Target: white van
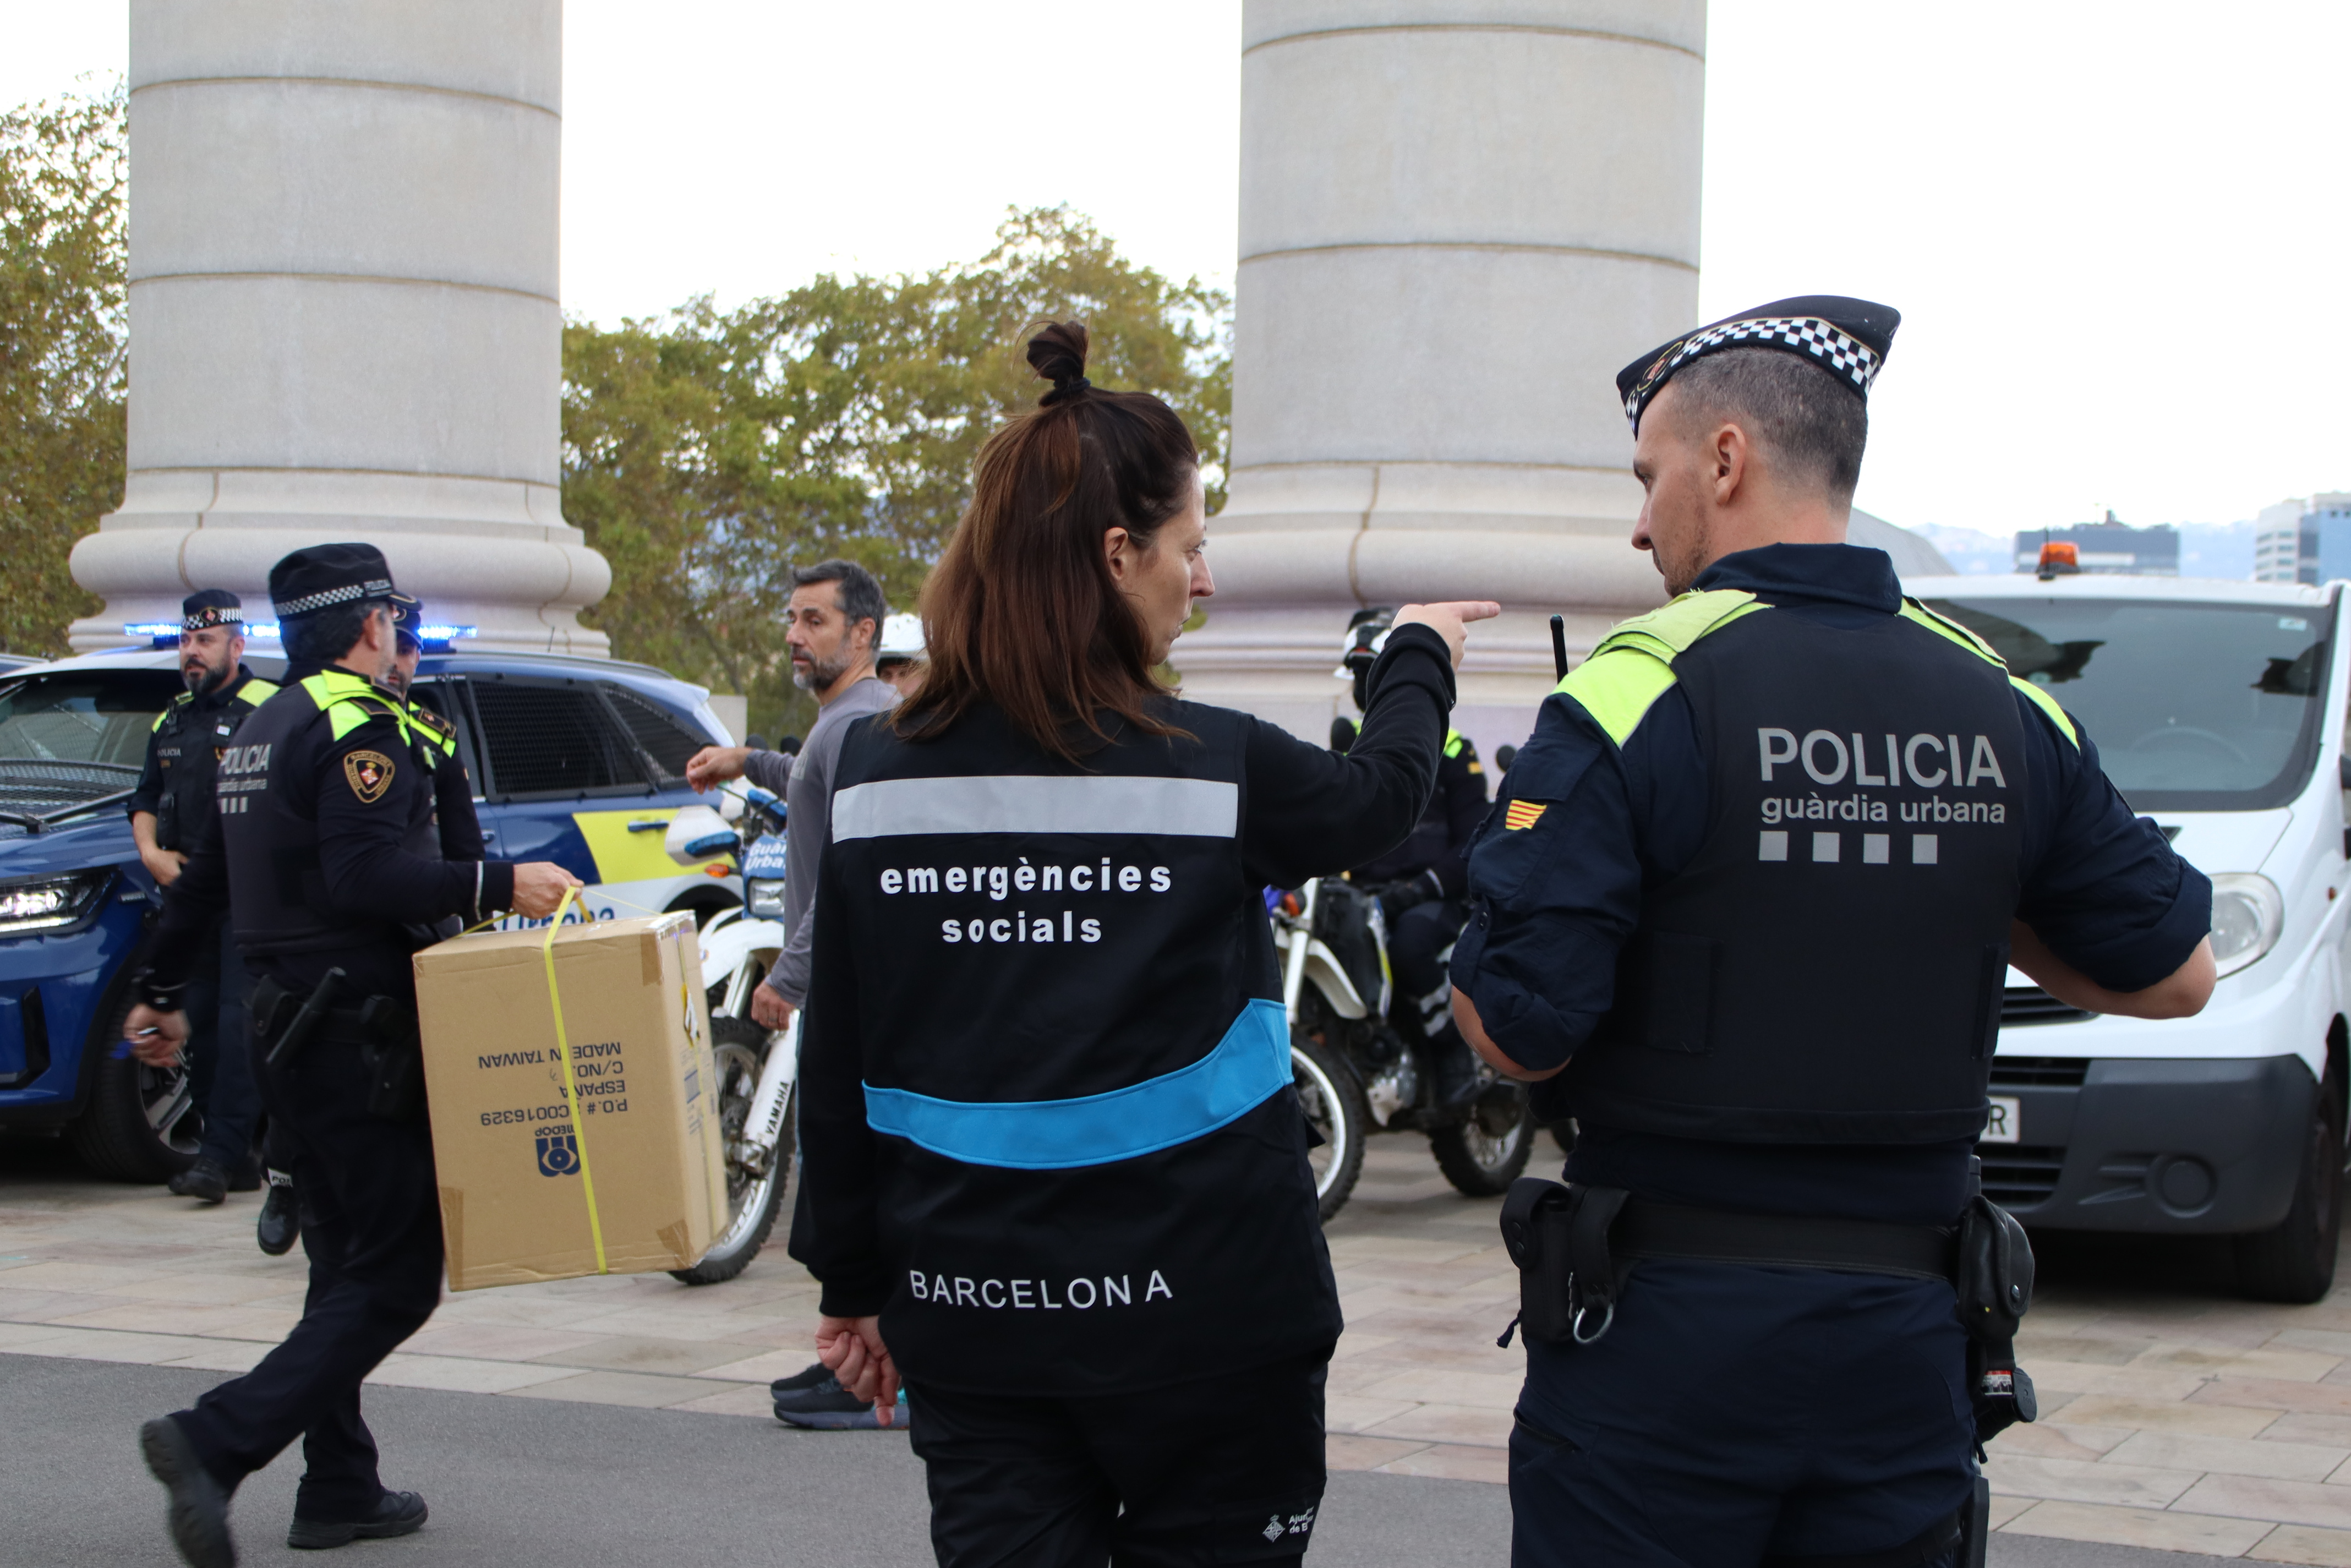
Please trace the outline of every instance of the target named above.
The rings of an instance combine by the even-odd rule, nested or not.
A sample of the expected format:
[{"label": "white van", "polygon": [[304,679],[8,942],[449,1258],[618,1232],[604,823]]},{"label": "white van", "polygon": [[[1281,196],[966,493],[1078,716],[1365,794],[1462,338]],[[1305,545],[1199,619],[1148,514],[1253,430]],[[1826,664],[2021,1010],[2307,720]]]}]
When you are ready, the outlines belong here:
[{"label": "white van", "polygon": [[2315,1301],[2332,1284],[2345,1159],[2346,1033],[2344,976],[2346,896],[2345,629],[2340,583],[2319,587],[2097,575],[1908,578],[1904,590],[1984,636],[2017,675],[2043,687],[2082,723],[2114,785],[2215,883],[2212,939],[2220,977],[2209,1007],[2196,1019],[2154,1022],[2080,1013],[2010,970],[1991,1081],[1992,1117],[1980,1146],[1986,1192],[2032,1228],[2231,1235],[2242,1290],[2263,1300]]}]

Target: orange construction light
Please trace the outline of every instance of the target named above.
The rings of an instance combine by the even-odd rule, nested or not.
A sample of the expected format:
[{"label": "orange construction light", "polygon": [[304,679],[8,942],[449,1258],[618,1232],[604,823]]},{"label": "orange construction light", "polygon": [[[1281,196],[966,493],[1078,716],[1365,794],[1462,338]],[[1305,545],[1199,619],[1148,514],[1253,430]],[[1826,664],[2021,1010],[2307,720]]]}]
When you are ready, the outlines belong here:
[{"label": "orange construction light", "polygon": [[2078,545],[2069,541],[2052,541],[2044,543],[2040,553],[2037,576],[2043,580],[2049,580],[2061,574],[2078,574],[2080,570]]}]

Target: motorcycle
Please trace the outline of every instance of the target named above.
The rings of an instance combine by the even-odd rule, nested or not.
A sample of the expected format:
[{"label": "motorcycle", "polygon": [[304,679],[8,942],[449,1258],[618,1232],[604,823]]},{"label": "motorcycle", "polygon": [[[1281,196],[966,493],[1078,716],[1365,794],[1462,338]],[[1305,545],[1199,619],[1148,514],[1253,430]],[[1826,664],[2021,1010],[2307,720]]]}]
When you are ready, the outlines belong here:
[{"label": "motorcycle", "polygon": [[1310,1154],[1322,1219],[1327,1221],[1343,1208],[1360,1176],[1366,1136],[1373,1128],[1425,1131],[1439,1170],[1458,1191],[1475,1197],[1501,1195],[1526,1167],[1537,1125],[1525,1089],[1478,1061],[1472,1092],[1450,1104],[1439,1103],[1434,1061],[1415,1019],[1401,1029],[1389,1017],[1394,1002],[1384,917],[1376,896],[1336,878],[1318,878],[1293,893],[1268,890],[1269,913],[1283,960],[1283,999],[1289,1021],[1293,1079],[1301,1106],[1322,1143]]},{"label": "motorcycle", "polygon": [[672,820],[664,847],[681,864],[699,864],[723,852],[737,858],[747,902],[713,916],[697,934],[701,973],[706,989],[729,1209],[728,1224],[697,1265],[671,1274],[690,1286],[716,1283],[737,1277],[767,1243],[779,1212],[786,1212],[795,1161],[794,1103],[801,1016],[796,1011],[785,1030],[770,1031],[751,1018],[750,998],[784,947],[785,807],[765,789],[731,787],[721,791],[719,808],[688,807]]}]

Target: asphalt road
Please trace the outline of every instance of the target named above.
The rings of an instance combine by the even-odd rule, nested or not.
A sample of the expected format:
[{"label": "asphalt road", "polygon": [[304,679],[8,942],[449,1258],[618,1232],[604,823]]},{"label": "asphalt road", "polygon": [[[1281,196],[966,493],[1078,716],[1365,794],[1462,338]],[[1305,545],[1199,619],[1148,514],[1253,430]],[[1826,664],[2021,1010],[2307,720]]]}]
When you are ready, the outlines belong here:
[{"label": "asphalt road", "polygon": [[[806,1563],[835,1568],[929,1563],[920,1469],[900,1437],[880,1433],[812,1434],[725,1416],[383,1387],[366,1396],[391,1484],[423,1491],[434,1515],[418,1536],[345,1549],[359,1564],[561,1564],[567,1568]],[[12,1568],[167,1568],[176,1561],[162,1532],[162,1494],[136,1458],[134,1436],[139,1421],[191,1401],[220,1375],[177,1369],[0,1354],[0,1565]],[[1332,1568],[1506,1563],[1510,1515],[1506,1491],[1489,1484],[1334,1472],[1309,1563]],[[300,1458],[291,1451],[240,1490],[235,1518],[244,1563],[319,1565],[320,1559],[283,1546]],[[2001,1568],[2203,1568],[2222,1560],[1996,1535],[1991,1561]]]}]

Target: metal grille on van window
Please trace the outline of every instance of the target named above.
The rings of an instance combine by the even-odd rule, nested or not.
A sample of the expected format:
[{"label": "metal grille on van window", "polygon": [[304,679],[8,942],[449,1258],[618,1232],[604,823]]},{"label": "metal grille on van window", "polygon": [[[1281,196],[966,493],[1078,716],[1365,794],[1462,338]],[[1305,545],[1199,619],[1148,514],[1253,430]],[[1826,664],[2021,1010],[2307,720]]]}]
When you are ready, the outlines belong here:
[{"label": "metal grille on van window", "polygon": [[1981,1161],[1981,1180],[1984,1196],[2006,1209],[2025,1210],[2045,1202],[2056,1190],[2066,1150],[2062,1146],[1978,1145],[1976,1151]]},{"label": "metal grille on van window", "polygon": [[2077,1021],[2092,1018],[2093,1014],[2063,1002],[2038,986],[2007,987],[2003,994],[2001,1022],[2002,1028]]},{"label": "metal grille on van window", "polygon": [[492,785],[500,794],[559,794],[646,785],[633,753],[612,729],[605,708],[592,687],[530,685],[476,679],[472,692],[483,729]]},{"label": "metal grille on van window", "polygon": [[632,735],[664,774],[663,783],[682,782],[685,777],[686,762],[704,747],[713,744],[707,737],[691,730],[677,717],[634,692],[620,686],[608,686],[605,691]]},{"label": "metal grille on van window", "polygon": [[2085,1082],[2088,1062],[2086,1059],[2044,1058],[2000,1055],[1993,1058],[1989,1082],[1995,1090],[2005,1087],[2078,1087]]}]

